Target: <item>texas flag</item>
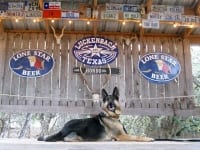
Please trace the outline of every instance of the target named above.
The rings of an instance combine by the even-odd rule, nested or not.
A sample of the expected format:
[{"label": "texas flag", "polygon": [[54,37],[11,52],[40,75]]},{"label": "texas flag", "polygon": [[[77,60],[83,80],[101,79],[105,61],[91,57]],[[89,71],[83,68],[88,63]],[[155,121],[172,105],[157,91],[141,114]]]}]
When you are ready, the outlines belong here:
[{"label": "texas flag", "polygon": [[60,10],[61,8],[61,2],[44,2],[44,9],[49,9]]}]

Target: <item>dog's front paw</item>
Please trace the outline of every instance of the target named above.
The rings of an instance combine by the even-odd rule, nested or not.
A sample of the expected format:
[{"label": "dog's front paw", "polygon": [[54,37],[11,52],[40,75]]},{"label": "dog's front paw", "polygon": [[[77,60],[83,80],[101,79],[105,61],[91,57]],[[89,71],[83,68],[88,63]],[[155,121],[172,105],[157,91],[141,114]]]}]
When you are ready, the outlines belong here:
[{"label": "dog's front paw", "polygon": [[154,138],[146,137],[144,137],[144,141],[147,142],[155,141],[154,140]]}]

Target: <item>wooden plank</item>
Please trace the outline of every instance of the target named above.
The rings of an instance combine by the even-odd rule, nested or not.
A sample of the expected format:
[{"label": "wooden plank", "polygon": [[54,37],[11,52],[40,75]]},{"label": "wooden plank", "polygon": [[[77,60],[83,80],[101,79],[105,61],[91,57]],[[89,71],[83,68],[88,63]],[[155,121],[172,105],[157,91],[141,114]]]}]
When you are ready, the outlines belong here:
[{"label": "wooden plank", "polygon": [[[156,98],[157,96],[157,84],[150,82],[149,83],[149,97],[152,98]],[[146,39],[148,40],[147,41],[148,53],[154,53],[155,52],[154,45],[155,47],[154,39],[150,37]]]},{"label": "wooden plank", "polygon": [[[20,77],[20,84],[19,95],[22,96],[18,101],[19,106],[20,104],[24,104],[26,100],[26,96],[25,98],[26,94],[27,82],[27,78],[25,77]],[[29,49],[30,45],[29,46],[30,42],[29,44],[30,36],[30,34],[26,33],[25,33],[23,34],[22,35],[22,39],[23,39],[21,48],[22,50],[27,49]]]},{"label": "wooden plank", "polygon": [[[50,104],[51,95],[50,90],[51,92],[51,72],[47,74],[47,75],[36,78],[35,89],[35,98],[36,96],[35,100],[34,105],[45,105],[45,106]],[[50,41],[46,41],[46,35],[42,33],[40,34],[38,34],[37,39],[37,49],[42,50],[43,50],[49,54],[51,55],[51,50],[47,49],[49,48],[48,42]],[[49,52],[50,50],[50,54]],[[42,98],[43,97],[45,98]]]},{"label": "wooden plank", "polygon": [[125,58],[124,43],[121,43],[123,42],[119,40],[121,39],[120,37],[118,41],[117,39],[117,44],[119,52],[118,57],[116,59],[116,68],[117,66],[120,70],[120,74],[118,75],[116,80],[117,80],[116,86],[119,88],[120,92],[120,99],[121,103],[124,103],[126,101],[125,92]]},{"label": "wooden plank", "polygon": [[58,101],[60,100],[60,89],[61,79],[60,81],[61,67],[60,69],[61,64],[59,63],[61,63],[60,58],[60,48],[61,48],[59,44],[56,43],[56,39],[54,38],[53,42],[52,40],[53,44],[52,51],[54,60],[55,62],[54,67],[52,71],[52,92],[51,90],[52,96],[52,105],[58,105]]},{"label": "wooden plank", "polygon": [[11,55],[12,57],[13,52],[12,52],[14,44],[14,37],[12,33],[8,34],[6,47],[5,60],[4,68],[4,72],[3,77],[4,75],[3,84],[3,94],[8,94],[3,96],[2,95],[2,99],[1,103],[4,105],[9,105],[9,103],[11,91],[12,82],[11,81],[12,77],[12,73],[9,66],[9,62]]},{"label": "wooden plank", "polygon": [[[146,79],[141,75],[141,79],[139,80],[141,80],[141,84],[140,89],[141,87],[141,93],[140,97],[141,99],[146,98],[144,99],[149,98],[149,81]],[[140,52],[140,57],[141,57],[148,53],[147,43],[147,39],[145,37],[144,40],[143,38],[141,42],[140,40],[140,49],[141,47]]]},{"label": "wooden plank", "polygon": [[[19,98],[18,99],[19,91],[20,79],[19,75],[18,75],[14,73],[12,73],[12,82],[11,91],[11,95],[16,95],[16,96],[11,97],[10,102],[12,104],[17,105],[17,101]],[[21,51],[22,35],[23,34],[13,34],[14,38],[13,54],[11,55],[13,55],[18,52]]]},{"label": "wooden plank", "polygon": [[[177,95],[179,89],[178,88],[178,83],[177,79],[172,81],[170,81],[167,85],[166,83],[166,87],[165,90],[166,88],[165,95],[167,97],[171,97],[166,99],[173,101],[171,102],[174,103],[172,102],[176,99],[175,98]],[[166,44],[167,44],[166,47],[169,55],[173,56],[173,57],[177,58],[176,54],[177,56],[177,54],[176,50],[174,46],[175,45],[174,40],[175,39],[167,39]]]},{"label": "wooden plank", "polygon": [[7,35],[5,32],[4,35],[3,33],[0,39],[0,65],[1,63],[0,67],[0,103],[1,105],[1,101],[2,95],[1,94],[3,94],[3,90],[4,76],[5,78],[4,74],[4,70],[6,58],[6,49]]},{"label": "wooden plank", "polygon": [[133,83],[134,91],[134,97],[135,99],[139,99],[141,94],[140,84],[141,86],[140,79],[140,74],[138,70],[138,66],[139,56],[140,58],[139,54],[139,50],[138,46],[140,42],[138,39],[133,43],[132,58],[133,56],[133,65],[132,63],[133,67],[133,75],[134,85]]},{"label": "wooden plank", "polygon": [[63,36],[62,40],[61,41],[61,74],[60,81],[61,79],[60,91],[61,89],[60,93],[61,99],[62,101],[66,101],[67,99],[67,91],[69,87],[68,86],[68,82],[67,78],[69,70],[67,69],[69,69],[68,66],[68,61],[69,57],[68,59],[69,48],[68,50],[69,38],[67,36]]},{"label": "wooden plank", "polygon": [[125,65],[124,63],[125,69],[125,86],[126,84],[125,89],[125,95],[126,99],[130,99],[134,96],[133,95],[134,90],[133,92],[132,76],[133,75],[132,70],[132,52],[131,45],[127,45],[126,43],[124,48],[125,54]]},{"label": "wooden plank", "polygon": [[[26,93],[27,99],[26,97],[27,104],[34,104],[35,96],[35,90],[36,90],[35,88],[36,78],[27,78],[27,84]],[[38,34],[32,33],[31,35],[30,33],[29,42],[29,49],[37,49],[37,44]]]},{"label": "wooden plank", "polygon": [[[76,83],[74,91],[75,95],[75,99],[74,100],[78,102],[79,101],[84,100],[82,99],[87,99],[89,95],[91,99],[92,97],[92,93],[89,93],[84,84],[83,77],[82,79],[81,74],[73,74],[73,75],[75,79],[75,83]],[[94,79],[90,77],[93,75],[85,75],[88,83],[89,85],[89,86],[93,87],[94,86],[92,80],[90,79]],[[76,37],[76,41],[77,41],[84,37],[84,35],[80,34],[79,33]],[[76,60],[75,64],[76,65],[71,67],[80,67],[81,65],[81,63]],[[81,104],[83,107],[83,103],[79,103],[79,107]],[[72,53],[72,47],[70,50],[70,53]],[[74,56],[70,56],[74,58],[72,59],[75,59]],[[69,71],[72,72],[72,69]],[[72,43],[70,44],[74,44],[76,43]],[[89,94],[88,95],[88,96],[85,95]],[[84,66],[83,64],[82,66]]]},{"label": "wooden plank", "polygon": [[75,95],[74,92],[76,89],[75,82],[76,84],[76,78],[73,72],[73,68],[76,64],[76,61],[72,53],[72,48],[74,44],[76,41],[76,37],[75,35],[71,35],[69,41],[70,39],[68,52],[69,50],[68,56],[69,60],[68,58],[68,67],[69,65],[68,71],[69,69],[68,75],[68,79],[67,77],[68,83],[67,81],[68,86],[68,90],[67,99],[69,100],[73,100],[75,99]]},{"label": "wooden plank", "polygon": [[[161,99],[157,101],[163,101],[163,99],[165,95],[165,85],[163,84],[157,84],[157,90],[156,97],[161,97]],[[155,50],[153,51],[158,52],[162,52],[162,43],[161,39],[156,37],[155,39],[154,37]]]}]

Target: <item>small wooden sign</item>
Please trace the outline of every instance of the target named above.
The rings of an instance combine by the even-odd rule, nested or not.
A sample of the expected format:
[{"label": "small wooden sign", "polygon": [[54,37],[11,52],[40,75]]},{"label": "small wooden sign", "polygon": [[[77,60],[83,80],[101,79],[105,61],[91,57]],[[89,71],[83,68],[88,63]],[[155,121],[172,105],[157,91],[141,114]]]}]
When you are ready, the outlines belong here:
[{"label": "small wooden sign", "polygon": [[[110,72],[111,70],[111,74],[119,74],[120,72],[119,68],[97,68],[91,67],[85,68],[87,67],[82,67],[81,70],[82,68],[82,73],[87,74],[110,74]],[[73,73],[81,73],[81,72],[80,67],[74,67],[73,69]]]}]

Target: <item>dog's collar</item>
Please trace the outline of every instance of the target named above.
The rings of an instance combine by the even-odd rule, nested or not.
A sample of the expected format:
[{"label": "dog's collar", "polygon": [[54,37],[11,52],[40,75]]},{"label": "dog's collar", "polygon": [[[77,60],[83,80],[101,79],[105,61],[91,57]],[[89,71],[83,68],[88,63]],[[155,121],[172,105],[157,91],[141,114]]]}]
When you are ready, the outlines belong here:
[{"label": "dog's collar", "polygon": [[110,117],[114,119],[119,119],[119,116],[113,117],[112,115],[112,117],[106,112],[103,112],[99,113],[99,116],[104,117]]}]

